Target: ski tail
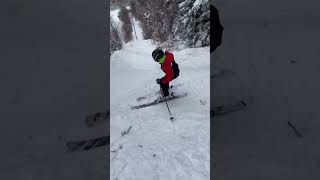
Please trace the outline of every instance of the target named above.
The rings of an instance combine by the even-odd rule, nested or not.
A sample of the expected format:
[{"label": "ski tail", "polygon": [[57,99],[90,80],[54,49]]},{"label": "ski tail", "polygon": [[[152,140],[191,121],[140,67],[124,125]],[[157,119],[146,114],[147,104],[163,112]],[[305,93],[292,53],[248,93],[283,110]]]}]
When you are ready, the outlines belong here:
[{"label": "ski tail", "polygon": [[210,115],[212,116],[216,116],[223,115],[229,113],[230,113],[244,109],[247,105],[247,103],[243,100],[241,100],[237,102],[232,104],[219,106],[214,107],[214,109],[210,111]]},{"label": "ski tail", "polygon": [[105,136],[101,137],[92,139],[77,141],[72,141],[66,142],[66,146],[67,146],[69,152],[82,151],[90,150],[91,149],[100,147],[105,145],[110,144],[110,140],[109,136]]},{"label": "ski tail", "polygon": [[[132,111],[133,110],[142,108],[158,104],[166,101],[165,100],[163,97],[162,99],[158,99],[152,102],[147,103],[135,106],[131,106]],[[168,101],[175,99],[180,98],[187,96],[187,93],[184,93],[182,94],[171,96],[168,98],[165,99]]]}]

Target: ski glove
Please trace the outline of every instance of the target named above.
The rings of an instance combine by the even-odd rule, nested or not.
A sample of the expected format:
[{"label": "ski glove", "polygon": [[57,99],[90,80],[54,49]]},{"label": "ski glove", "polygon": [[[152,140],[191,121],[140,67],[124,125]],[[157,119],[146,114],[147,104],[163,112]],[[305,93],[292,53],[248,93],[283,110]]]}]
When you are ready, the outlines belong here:
[{"label": "ski glove", "polygon": [[157,84],[160,84],[161,83],[160,79],[156,79]]}]

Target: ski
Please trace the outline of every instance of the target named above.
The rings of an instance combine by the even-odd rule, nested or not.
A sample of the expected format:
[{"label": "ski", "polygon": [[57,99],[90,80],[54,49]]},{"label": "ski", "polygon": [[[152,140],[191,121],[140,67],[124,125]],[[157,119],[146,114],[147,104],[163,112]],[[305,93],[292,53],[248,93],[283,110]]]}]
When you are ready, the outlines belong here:
[{"label": "ski", "polygon": [[[159,99],[161,100],[156,100],[152,102],[139,105],[135,106],[131,106],[131,108],[132,110],[137,109],[138,109],[150,106],[155,105],[159,103],[165,102],[165,99]],[[180,98],[187,96],[187,93],[182,94],[173,96],[172,96],[166,99],[167,101],[175,99]]]},{"label": "ski", "polygon": [[289,127],[291,127],[296,135],[300,138],[304,137],[303,136],[293,124],[289,121],[288,122]]},{"label": "ski", "polygon": [[101,137],[90,139],[78,141],[70,141],[66,142],[66,147],[67,145],[68,152],[83,151],[89,150],[95,148],[96,148],[111,144],[110,143],[110,139],[109,136],[105,136]]},{"label": "ski", "polygon": [[233,104],[218,106],[214,107],[214,109],[210,111],[211,116],[217,116],[222,115],[233,112],[241,110],[248,105],[242,100],[240,101],[239,101]]},{"label": "ski", "polygon": [[104,112],[101,112],[90,114],[85,118],[85,123],[87,127],[92,127],[100,123],[105,123],[107,119],[110,119],[110,112],[108,111]]},{"label": "ski", "polygon": [[[145,96],[138,97],[136,100],[138,101],[136,102],[139,102],[143,100],[151,98],[158,95],[161,95],[161,91],[159,89],[157,92],[145,95]],[[169,88],[169,90],[175,89],[175,88],[184,85],[181,83],[173,85],[172,84]]]}]

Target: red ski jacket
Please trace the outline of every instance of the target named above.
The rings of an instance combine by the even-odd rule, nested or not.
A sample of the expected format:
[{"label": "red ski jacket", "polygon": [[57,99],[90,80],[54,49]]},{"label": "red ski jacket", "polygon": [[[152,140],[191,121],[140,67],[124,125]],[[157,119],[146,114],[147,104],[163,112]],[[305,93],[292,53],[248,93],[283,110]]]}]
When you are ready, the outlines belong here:
[{"label": "red ski jacket", "polygon": [[164,84],[168,83],[174,79],[174,72],[172,67],[172,63],[174,60],[174,58],[173,54],[167,51],[165,53],[166,57],[163,64],[161,64],[161,68],[166,75],[162,78],[161,79],[161,83]]}]

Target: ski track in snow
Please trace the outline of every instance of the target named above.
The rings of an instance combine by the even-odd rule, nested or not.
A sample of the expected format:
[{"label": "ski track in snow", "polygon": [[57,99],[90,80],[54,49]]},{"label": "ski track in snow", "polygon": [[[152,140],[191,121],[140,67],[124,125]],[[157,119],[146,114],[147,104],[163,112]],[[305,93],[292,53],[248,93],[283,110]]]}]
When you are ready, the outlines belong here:
[{"label": "ski track in snow", "polygon": [[[154,62],[150,54],[156,46],[152,44],[150,40],[141,40],[141,29],[136,26],[138,40],[130,42],[125,45],[123,50],[117,51],[112,54],[110,63],[111,67],[111,92],[110,96],[111,106],[110,114],[111,122],[111,141],[110,150],[118,150],[115,152],[110,152],[111,162],[111,180],[133,179],[148,180],[169,180],[174,179],[195,180],[210,179],[210,112],[209,108],[210,76],[210,60],[209,47],[185,49],[174,53],[175,59],[179,65],[180,69],[180,76],[169,84],[183,83],[184,85],[175,89],[176,94],[187,92],[189,96],[167,102],[175,121],[171,123],[170,118],[165,102],[160,104],[136,110],[131,110],[130,106],[139,104],[153,100],[151,99],[137,103],[136,98],[159,90],[159,86],[156,84],[155,79],[163,77],[164,73],[160,70],[160,65]],[[131,124],[133,126],[128,135],[121,136],[121,132],[126,131]],[[204,106],[199,100],[204,100],[207,102]]]}]

